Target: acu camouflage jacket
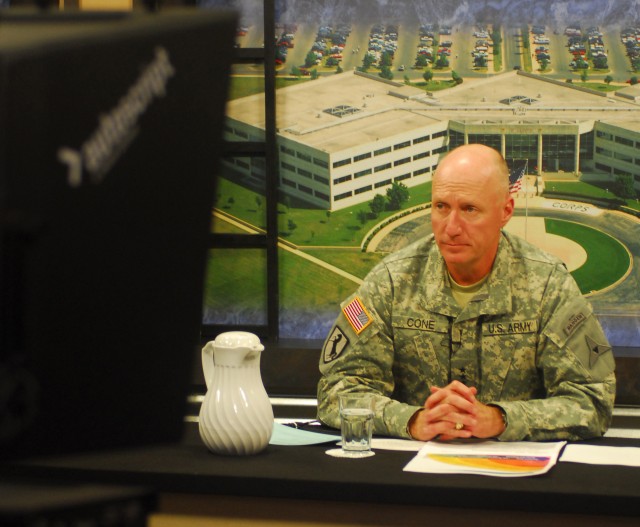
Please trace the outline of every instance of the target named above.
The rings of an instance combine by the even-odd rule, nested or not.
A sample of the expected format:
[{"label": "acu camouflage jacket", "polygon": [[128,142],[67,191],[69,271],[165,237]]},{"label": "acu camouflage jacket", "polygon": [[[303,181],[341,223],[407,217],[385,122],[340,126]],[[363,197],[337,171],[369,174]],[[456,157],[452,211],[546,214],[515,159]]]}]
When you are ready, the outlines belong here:
[{"label": "acu camouflage jacket", "polygon": [[523,440],[583,439],[604,434],[610,423],[615,394],[614,360],[611,348],[589,304],[560,260],[541,251],[523,240],[504,232],[490,277],[464,310],[453,298],[445,265],[432,236],[389,256],[372,270],[359,290],[342,304],[342,311],[325,342],[320,360],[321,379],[318,386],[318,417],[329,426],[340,427],[337,395],[342,392],[364,390],[376,393],[375,434],[409,438],[407,427],[409,419],[425,402],[431,386],[443,386],[456,379],[479,390],[477,397],[482,403],[499,405],[506,413],[508,425],[499,440]]}]

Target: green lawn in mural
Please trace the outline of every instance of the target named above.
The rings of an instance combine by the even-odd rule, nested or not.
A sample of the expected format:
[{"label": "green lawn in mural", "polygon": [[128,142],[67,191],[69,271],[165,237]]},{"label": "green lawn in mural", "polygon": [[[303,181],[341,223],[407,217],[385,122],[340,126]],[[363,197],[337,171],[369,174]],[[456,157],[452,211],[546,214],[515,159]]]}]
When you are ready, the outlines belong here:
[{"label": "green lawn in mural", "polygon": [[214,310],[218,313],[223,313],[231,303],[234,310],[241,312],[248,311],[261,313],[266,310],[266,274],[264,270],[266,266],[266,252],[261,249],[245,249],[241,250],[225,249],[212,249],[210,253],[206,275],[206,282],[204,302],[206,309]]},{"label": "green lawn in mural", "polygon": [[578,284],[583,294],[604,289],[614,284],[627,273],[630,263],[630,255],[623,245],[614,238],[604,233],[581,224],[560,220],[546,218],[545,223],[546,232],[573,240],[584,248],[588,256],[586,262],[572,273]]},{"label": "green lawn in mural", "polygon": [[[281,202],[279,206],[279,235],[285,240],[299,246],[344,247],[359,247],[367,233],[380,222],[401,211],[386,210],[375,217],[370,215],[370,209],[367,203],[332,212],[315,208],[301,207],[294,203],[288,205]],[[236,183],[227,177],[221,177],[219,181],[215,206],[224,212],[259,229],[264,229],[266,222],[264,198],[260,193]],[[407,209],[430,202],[431,196],[431,182],[410,188],[410,198],[403,208]],[[361,212],[362,210],[367,216],[363,222]]]},{"label": "green lawn in mural", "polygon": [[594,198],[609,198],[613,197],[613,194],[607,190],[604,186],[577,181],[552,181],[546,184],[546,190],[550,190],[562,193],[574,194],[577,195]]},{"label": "green lawn in mural", "polygon": [[[251,320],[255,323],[264,323],[266,319],[266,255],[264,250],[254,249],[233,250],[223,249],[213,249],[207,271],[205,300],[205,316],[213,316],[214,311],[216,320],[223,319],[230,306],[245,319]],[[278,253],[281,277],[281,307],[295,311],[314,309],[337,310],[339,302],[355,290],[357,283],[336,273],[329,269],[282,249]],[[359,275],[364,275],[379,257],[358,252],[347,267],[356,268]]]},{"label": "green lawn in mural", "polygon": [[[264,76],[242,75],[244,76],[232,76],[229,91],[229,98],[230,100],[264,92]],[[308,82],[308,79],[301,79],[294,77],[279,77],[276,78],[276,88],[282,88],[299,83]]]},{"label": "green lawn in mural", "polygon": [[[616,183],[609,181],[593,181],[589,183],[578,181],[558,181],[554,180],[547,184],[546,189],[551,191],[589,198],[599,198],[610,199],[618,196],[608,186],[614,187]],[[638,199],[626,199],[626,206],[635,210],[640,210],[640,203]]]},{"label": "green lawn in mural", "polygon": [[363,252],[359,249],[355,251],[347,249],[325,249],[319,248],[317,249],[306,249],[305,253],[312,255],[321,260],[340,269],[346,269],[352,274],[362,279],[364,278],[371,268],[386,256],[386,254],[380,253]]},{"label": "green lawn in mural", "polygon": [[303,310],[328,309],[337,312],[339,303],[356,289],[358,284],[348,279],[341,277],[331,270],[315,264],[286,251],[280,250],[279,254],[280,262],[281,297],[281,308],[286,309]]}]

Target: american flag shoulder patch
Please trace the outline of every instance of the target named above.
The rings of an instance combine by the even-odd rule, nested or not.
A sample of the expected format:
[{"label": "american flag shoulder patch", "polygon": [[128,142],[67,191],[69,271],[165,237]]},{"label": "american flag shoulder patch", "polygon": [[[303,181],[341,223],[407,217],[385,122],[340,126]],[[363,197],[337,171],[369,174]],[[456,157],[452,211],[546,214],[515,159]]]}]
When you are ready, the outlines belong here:
[{"label": "american flag shoulder patch", "polygon": [[365,309],[363,304],[359,298],[356,297],[343,308],[343,312],[348,321],[358,336],[372,321],[372,319]]}]

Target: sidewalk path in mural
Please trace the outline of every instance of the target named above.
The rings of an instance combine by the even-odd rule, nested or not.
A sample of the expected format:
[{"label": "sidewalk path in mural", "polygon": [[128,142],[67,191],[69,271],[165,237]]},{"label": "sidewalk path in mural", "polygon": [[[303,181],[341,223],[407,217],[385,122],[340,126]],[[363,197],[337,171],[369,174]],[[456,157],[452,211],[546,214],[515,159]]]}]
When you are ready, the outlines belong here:
[{"label": "sidewalk path in mural", "polygon": [[[351,274],[322,260],[312,256],[298,249],[287,243],[279,242],[278,244],[279,248],[283,249],[339,275],[360,285],[363,281],[362,279]],[[214,211],[213,216],[227,222],[246,232],[253,234],[261,234],[263,231],[244,222],[240,221],[225,213]]]}]

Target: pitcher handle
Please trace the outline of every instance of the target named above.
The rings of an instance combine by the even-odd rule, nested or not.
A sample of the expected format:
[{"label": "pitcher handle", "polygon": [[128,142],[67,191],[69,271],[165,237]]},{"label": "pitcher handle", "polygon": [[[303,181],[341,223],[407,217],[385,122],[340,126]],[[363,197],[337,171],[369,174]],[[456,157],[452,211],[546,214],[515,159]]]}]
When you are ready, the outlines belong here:
[{"label": "pitcher handle", "polygon": [[202,364],[203,372],[207,388],[209,389],[212,378],[213,380],[214,366],[213,354],[214,350],[214,345],[213,341],[209,341],[202,349]]}]

